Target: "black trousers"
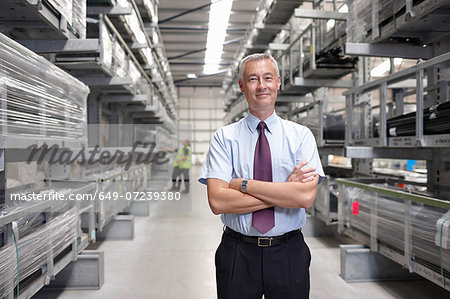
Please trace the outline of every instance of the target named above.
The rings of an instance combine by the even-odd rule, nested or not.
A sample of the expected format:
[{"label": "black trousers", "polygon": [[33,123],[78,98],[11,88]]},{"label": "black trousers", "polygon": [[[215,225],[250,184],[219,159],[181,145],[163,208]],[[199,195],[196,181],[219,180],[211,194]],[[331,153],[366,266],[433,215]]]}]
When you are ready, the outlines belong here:
[{"label": "black trousers", "polygon": [[189,170],[191,169],[182,169],[176,166],[175,166],[172,173],[172,182],[176,182],[178,176],[179,177],[181,181],[181,175],[183,175],[185,184],[185,188],[189,183]]},{"label": "black trousers", "polygon": [[215,256],[217,288],[218,299],[261,299],[264,293],[265,299],[297,299],[308,298],[310,285],[309,274],[309,269],[311,257],[309,249],[301,233],[293,237],[286,243],[269,247],[259,247],[255,244],[250,244],[235,238],[224,232],[222,239]]}]

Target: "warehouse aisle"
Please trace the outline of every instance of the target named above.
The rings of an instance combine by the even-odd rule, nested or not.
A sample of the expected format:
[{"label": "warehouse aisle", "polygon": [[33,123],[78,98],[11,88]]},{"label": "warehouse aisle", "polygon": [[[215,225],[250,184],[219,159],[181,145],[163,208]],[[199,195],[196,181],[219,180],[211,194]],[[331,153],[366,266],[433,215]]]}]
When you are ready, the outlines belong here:
[{"label": "warehouse aisle", "polygon": [[[105,251],[105,283],[101,290],[91,291],[41,291],[34,298],[60,298],[64,299],[81,298],[86,299],[90,298],[177,299],[204,299],[215,298],[214,253],[220,239],[222,227],[219,217],[212,214],[209,209],[206,197],[206,189],[193,179],[191,199],[184,197],[178,202],[151,202],[151,216],[143,218],[135,218],[135,237],[133,241],[112,241],[98,242],[98,249]],[[305,241],[309,244],[312,253],[311,276],[311,298],[439,298],[448,295],[444,290],[427,281],[390,282],[376,283],[356,283],[348,284],[339,277],[340,263],[339,244],[349,242],[348,238],[319,238],[307,237]],[[197,178],[201,167],[192,167],[192,177]]]}]

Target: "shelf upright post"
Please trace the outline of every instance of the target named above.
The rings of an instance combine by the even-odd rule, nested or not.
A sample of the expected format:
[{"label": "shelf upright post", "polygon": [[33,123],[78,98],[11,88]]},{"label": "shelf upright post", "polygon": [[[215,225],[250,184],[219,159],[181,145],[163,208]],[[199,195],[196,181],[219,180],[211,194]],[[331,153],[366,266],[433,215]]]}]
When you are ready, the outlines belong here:
[{"label": "shelf upright post", "polygon": [[[378,243],[377,239],[378,233],[378,201],[373,199],[370,203],[370,247],[371,251],[376,252],[378,252]],[[376,194],[375,192],[376,196],[378,196],[377,192]]]},{"label": "shelf upright post", "polygon": [[420,146],[424,145],[423,144],[423,113],[424,105],[423,82],[424,72],[423,68],[420,68],[416,73],[416,144]]},{"label": "shelf upright post", "polygon": [[373,0],[372,2],[371,0],[372,8],[371,12],[372,14],[372,40],[376,40],[380,35],[379,28],[379,21],[378,14],[379,10],[378,5],[379,5],[378,0]]},{"label": "shelf upright post", "polygon": [[387,146],[387,131],[386,133],[387,125],[386,111],[387,93],[387,82],[383,82],[380,86],[380,118],[379,123],[380,121],[379,131],[380,145],[383,146]]},{"label": "shelf upright post", "polygon": [[315,45],[316,41],[316,29],[315,20],[312,24],[311,28],[311,32],[310,51],[310,68],[311,70],[315,70],[316,68],[316,64],[315,53],[316,49]]},{"label": "shelf upright post", "polygon": [[299,57],[299,77],[302,78],[303,78],[303,62],[304,58],[303,41],[303,36],[301,36],[299,42],[299,50],[300,54]]},{"label": "shelf upright post", "polygon": [[347,94],[346,97],[346,122],[345,139],[345,143],[347,146],[351,146],[353,142],[352,139],[352,123],[353,117],[352,113],[353,107],[353,103],[355,95],[352,91],[351,93]]}]

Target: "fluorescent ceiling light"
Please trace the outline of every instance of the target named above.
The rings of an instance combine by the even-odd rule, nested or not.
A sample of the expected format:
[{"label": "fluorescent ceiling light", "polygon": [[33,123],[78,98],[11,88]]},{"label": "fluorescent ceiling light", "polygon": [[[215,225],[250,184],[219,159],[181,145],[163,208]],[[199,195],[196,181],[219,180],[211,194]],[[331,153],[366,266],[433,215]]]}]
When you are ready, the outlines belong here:
[{"label": "fluorescent ceiling light", "polygon": [[214,73],[218,71],[223,49],[223,45],[225,40],[226,31],[228,24],[233,0],[211,0],[210,12],[209,17],[209,28],[207,38],[206,50],[204,63],[205,63],[203,70],[204,74],[210,74]]},{"label": "fluorescent ceiling light", "polygon": [[193,73],[190,73],[186,75],[187,77],[191,79],[195,79],[199,77],[197,75]]}]

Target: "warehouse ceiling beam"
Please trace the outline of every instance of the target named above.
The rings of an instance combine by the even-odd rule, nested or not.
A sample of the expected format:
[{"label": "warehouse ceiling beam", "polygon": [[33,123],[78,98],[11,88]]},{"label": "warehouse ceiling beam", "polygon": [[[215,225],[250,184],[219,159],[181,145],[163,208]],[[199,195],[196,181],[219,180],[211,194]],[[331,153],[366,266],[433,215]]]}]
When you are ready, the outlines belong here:
[{"label": "warehouse ceiling beam", "polygon": [[147,71],[152,69],[156,69],[157,67],[157,65],[155,64],[145,64],[141,66],[143,67],[142,68]]},{"label": "warehouse ceiling beam", "polygon": [[92,86],[122,86],[129,85],[133,84],[132,79],[133,78],[127,77],[79,77],[78,79],[87,85]]},{"label": "warehouse ceiling beam", "polygon": [[18,40],[19,44],[20,43],[32,51],[38,53],[64,53],[99,52],[99,39],[71,39],[67,40]]},{"label": "warehouse ceiling beam", "polygon": [[173,16],[159,21],[158,24],[162,24],[180,17],[203,9],[208,7],[222,0],[218,0],[218,1],[208,3],[195,8],[184,11]]},{"label": "warehouse ceiling beam", "polygon": [[151,113],[151,115],[157,115],[155,114],[158,110],[158,107],[154,105],[150,105],[146,106],[128,106],[124,108],[124,111],[127,112],[146,112],[148,117],[150,114],[147,113]]},{"label": "warehouse ceiling beam", "polygon": [[345,43],[345,55],[363,56],[384,57],[394,57],[410,59],[419,59],[417,58],[428,59],[434,57],[432,48],[430,47],[416,46],[404,44],[395,44],[379,43],[375,44],[363,43]]},{"label": "warehouse ceiling beam", "polygon": [[[172,60],[180,58],[193,54],[206,51],[206,48],[202,48],[202,49],[195,50],[184,53],[176,56],[170,57],[168,59],[169,61]],[[245,37],[241,37],[239,38],[233,39],[225,42],[223,45],[224,46],[232,44],[241,42],[244,38]]]},{"label": "warehouse ceiling beam", "polygon": [[273,43],[269,43],[269,49],[275,51],[285,51],[289,48],[289,44]]},{"label": "warehouse ceiling beam", "polygon": [[348,88],[352,88],[353,84],[352,80],[339,80],[317,79],[308,79],[297,77],[296,76],[294,83],[295,86],[310,87],[327,87]]},{"label": "warehouse ceiling beam", "polygon": [[337,20],[344,21],[348,18],[348,13],[342,13],[335,11],[314,10],[302,9],[295,9],[294,14],[295,17],[300,18],[322,19],[333,19]]},{"label": "warehouse ceiling beam", "polygon": [[198,78],[188,78],[175,81],[175,83],[180,83],[182,82],[194,80],[200,78],[212,77],[218,75],[222,74],[228,71],[228,69],[223,69],[225,70],[220,70],[214,73],[210,74],[200,75],[196,77]]},{"label": "warehouse ceiling beam", "polygon": [[146,103],[150,99],[149,95],[145,95],[141,94],[142,95],[104,95],[100,97],[100,101],[102,102],[113,103],[135,103],[133,102],[140,103]]},{"label": "warehouse ceiling beam", "polygon": [[271,31],[271,30],[275,31],[286,30],[290,30],[290,25],[288,24],[270,24],[258,23],[253,26],[256,29],[262,30],[266,30]]},{"label": "warehouse ceiling beam", "polygon": [[145,48],[149,48],[149,45],[146,43],[130,43],[132,44],[128,44],[129,48],[133,50],[143,49]]},{"label": "warehouse ceiling beam", "polygon": [[102,6],[88,6],[87,9],[87,15],[98,15],[102,14],[107,15],[131,15],[132,13],[132,7],[122,7],[116,6],[112,7]]},{"label": "warehouse ceiling beam", "polygon": [[[196,26],[186,27],[173,26],[170,26],[166,27],[160,27],[158,28],[162,31],[171,31],[169,30],[178,31],[206,31],[206,32],[210,29],[207,27]],[[248,29],[244,28],[227,28],[226,31],[227,33],[232,32],[244,32]],[[147,26],[146,29],[147,31],[152,29],[151,27]]]}]

